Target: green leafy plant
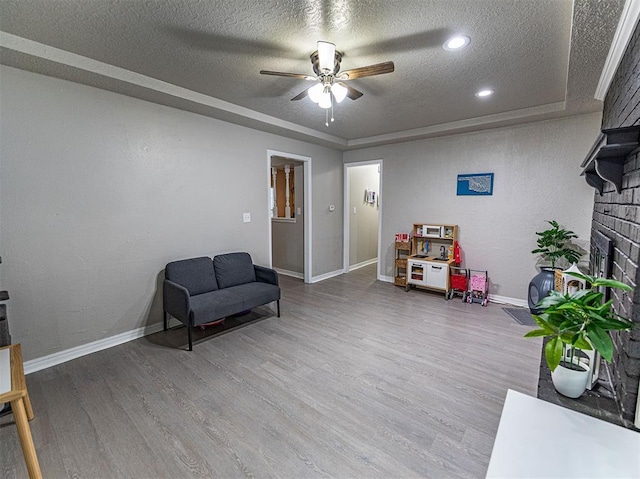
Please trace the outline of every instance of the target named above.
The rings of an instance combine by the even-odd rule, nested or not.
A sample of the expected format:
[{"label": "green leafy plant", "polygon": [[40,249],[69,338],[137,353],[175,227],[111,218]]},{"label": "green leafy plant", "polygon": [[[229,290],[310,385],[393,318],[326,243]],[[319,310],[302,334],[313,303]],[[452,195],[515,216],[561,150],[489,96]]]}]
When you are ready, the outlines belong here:
[{"label": "green leafy plant", "polygon": [[564,257],[570,264],[577,263],[582,255],[582,253],[566,245],[571,239],[579,237],[573,231],[562,229],[555,220],[547,221],[552,227],[542,232],[535,232],[539,237],[537,240],[537,248],[532,251],[533,254],[541,254],[551,261],[551,267],[554,268],[557,260]]},{"label": "green leafy plant", "polygon": [[537,306],[543,310],[542,314],[533,316],[539,328],[528,332],[524,337],[546,337],[550,338],[545,347],[545,356],[547,364],[553,372],[560,363],[565,363],[565,352],[568,345],[572,346],[569,364],[576,364],[573,359],[574,350],[597,350],[607,362],[611,362],[613,351],[613,343],[608,332],[614,330],[630,330],[633,326],[633,322],[617,314],[612,308],[612,300],[602,303],[604,295],[599,289],[604,286],[625,291],[634,289],[623,283],[613,280],[584,275],[577,273],[567,273],[591,284],[592,289],[581,290],[572,295],[564,295],[555,291],[540,301]]}]

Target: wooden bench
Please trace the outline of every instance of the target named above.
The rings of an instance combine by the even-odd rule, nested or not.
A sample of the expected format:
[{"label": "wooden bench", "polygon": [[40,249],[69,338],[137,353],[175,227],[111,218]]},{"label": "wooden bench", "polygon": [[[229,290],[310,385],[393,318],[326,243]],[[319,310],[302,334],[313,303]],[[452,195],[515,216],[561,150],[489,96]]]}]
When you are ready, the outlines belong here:
[{"label": "wooden bench", "polygon": [[20,344],[0,348],[0,403],[10,403],[12,408],[15,422],[29,477],[33,479],[42,477],[28,421],[34,419],[34,414],[27,390],[23,367],[21,348]]}]

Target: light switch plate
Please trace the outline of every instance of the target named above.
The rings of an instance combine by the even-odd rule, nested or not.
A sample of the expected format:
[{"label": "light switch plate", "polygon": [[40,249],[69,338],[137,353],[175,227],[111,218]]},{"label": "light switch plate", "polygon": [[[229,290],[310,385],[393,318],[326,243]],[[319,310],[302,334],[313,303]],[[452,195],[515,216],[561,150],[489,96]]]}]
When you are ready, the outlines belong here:
[{"label": "light switch plate", "polygon": [[243,213],[243,222],[246,223],[251,222],[251,217],[250,213]]}]

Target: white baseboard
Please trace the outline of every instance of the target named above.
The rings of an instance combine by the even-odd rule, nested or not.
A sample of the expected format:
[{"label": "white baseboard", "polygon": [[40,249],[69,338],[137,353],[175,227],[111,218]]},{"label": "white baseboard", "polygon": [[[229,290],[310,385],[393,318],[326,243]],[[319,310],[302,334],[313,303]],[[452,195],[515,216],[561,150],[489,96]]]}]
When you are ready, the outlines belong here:
[{"label": "white baseboard", "polygon": [[24,371],[26,375],[44,369],[93,353],[137,339],[144,336],[158,332],[163,330],[163,323],[162,322],[138,328],[134,330],[122,333],[86,344],[62,351],[46,356],[24,362]]},{"label": "white baseboard", "polygon": [[[122,333],[86,344],[62,351],[46,356],[24,362],[24,371],[26,375],[35,372],[96,352],[134,340],[147,335],[156,333],[163,330],[163,324],[160,322]],[[527,301],[520,299],[496,295],[489,295],[490,302],[525,307],[529,306]],[[314,277],[312,277],[311,284],[343,274],[343,270],[338,270]],[[385,276],[380,276],[378,279],[382,281],[393,283],[393,277]]]},{"label": "white baseboard", "polygon": [[[489,301],[493,303],[502,304],[506,304],[521,307],[528,307],[528,301],[525,299],[521,299],[503,296],[497,295],[489,294]],[[389,276],[381,276],[377,278],[381,281],[392,283],[394,282],[394,278]]]},{"label": "white baseboard", "polygon": [[273,268],[276,272],[283,275],[300,279],[304,280],[304,274],[302,273],[292,271],[279,268]]},{"label": "white baseboard", "polygon": [[507,304],[516,306],[521,307],[528,307],[528,301],[521,299],[509,297],[489,294],[489,301],[494,303],[503,304]]},{"label": "white baseboard", "polygon": [[377,263],[378,259],[375,258],[353,265],[348,266],[348,271],[353,271],[369,265]]},{"label": "white baseboard", "polygon": [[338,276],[344,273],[344,270],[340,269],[332,272],[327,273],[317,276],[315,276],[310,279],[310,283],[314,283],[322,281],[333,277]]}]

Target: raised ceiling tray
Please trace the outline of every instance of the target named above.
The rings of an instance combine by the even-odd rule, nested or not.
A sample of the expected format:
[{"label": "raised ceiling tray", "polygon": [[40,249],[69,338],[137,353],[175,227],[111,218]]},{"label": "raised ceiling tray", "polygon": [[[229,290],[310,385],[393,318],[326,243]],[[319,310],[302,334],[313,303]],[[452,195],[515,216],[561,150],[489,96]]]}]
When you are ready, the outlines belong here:
[{"label": "raised ceiling tray", "polygon": [[621,128],[603,130],[587,156],[581,165],[587,183],[598,191],[602,196],[605,181],[612,183],[618,193],[621,193],[624,162],[629,154],[639,147],[640,125]]}]

